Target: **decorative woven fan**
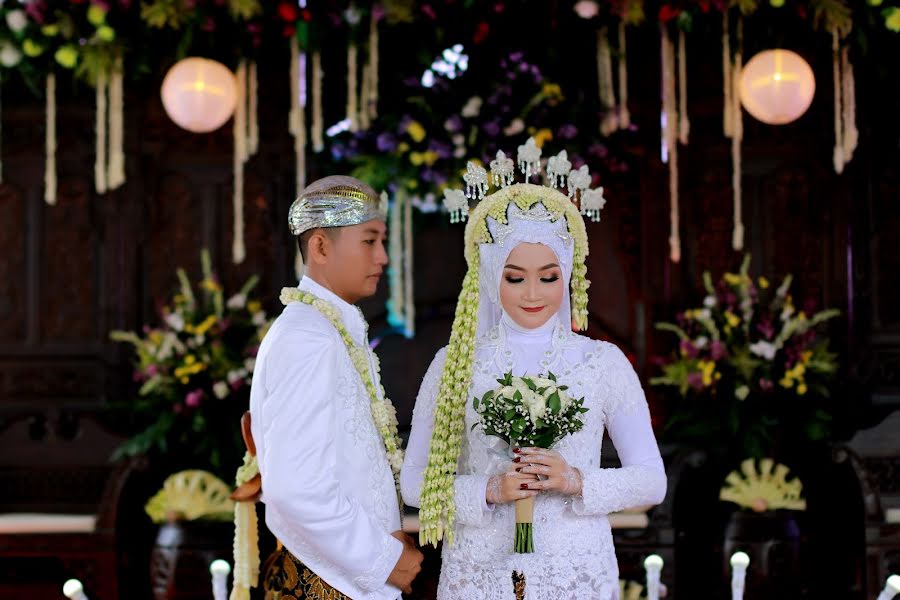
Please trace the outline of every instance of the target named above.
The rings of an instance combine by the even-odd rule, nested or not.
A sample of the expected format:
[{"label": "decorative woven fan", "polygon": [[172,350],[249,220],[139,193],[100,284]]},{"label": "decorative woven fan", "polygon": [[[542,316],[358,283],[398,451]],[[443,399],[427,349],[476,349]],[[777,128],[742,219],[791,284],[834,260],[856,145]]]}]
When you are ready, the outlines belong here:
[{"label": "decorative woven fan", "polygon": [[733,471],[726,478],[726,485],[720,490],[720,500],[733,502],[744,508],[748,508],[756,512],[763,512],[782,508],[801,511],[806,509],[806,501],[801,497],[803,485],[797,477],[787,482],[789,468],[782,464],[777,464],[771,459],[762,459],[759,463],[759,471],[754,459],[750,458],[741,462],[741,472]]},{"label": "decorative woven fan", "polygon": [[149,500],[145,507],[145,511],[155,523],[173,520],[195,520],[199,519],[218,520],[231,520],[235,505],[229,497],[231,490],[225,483],[209,472],[198,470],[187,470],[173,474],[166,479],[161,490]]}]

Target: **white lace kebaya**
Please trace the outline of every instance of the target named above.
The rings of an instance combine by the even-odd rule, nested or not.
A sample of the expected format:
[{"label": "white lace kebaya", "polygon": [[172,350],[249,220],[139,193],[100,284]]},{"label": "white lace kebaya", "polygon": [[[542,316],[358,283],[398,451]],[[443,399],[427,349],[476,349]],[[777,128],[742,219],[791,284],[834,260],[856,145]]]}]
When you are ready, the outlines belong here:
[{"label": "white lace kebaya", "polygon": [[[567,302],[543,327],[529,330],[518,325],[500,310],[497,289],[485,289],[485,284],[498,285],[503,264],[516,243],[544,243],[557,254],[568,287],[573,269],[572,245],[560,236],[559,221],[527,219],[522,208],[510,203],[506,226],[513,229],[500,236],[494,224],[488,221],[494,243],[479,243],[481,292],[479,298],[477,330],[468,398],[480,397],[510,370],[515,376],[554,373],[572,397],[585,397],[584,429],[559,441],[554,447],[571,467],[578,468],[582,477],[581,494],[572,496],[543,491],[535,500],[534,554],[514,554],[514,504],[488,505],[488,479],[505,471],[510,461],[507,444],[472,427],[479,420],[470,401],[466,403],[461,445],[453,488],[454,523],[452,544],[445,540],[438,598],[444,600],[505,600],[514,598],[512,571],[518,571],[525,576],[527,600],[591,599],[608,600],[618,598],[618,570],[608,516],[613,511],[659,503],[665,495],[666,479],[643,391],[632,365],[616,346],[577,335],[571,329],[571,309]],[[438,353],[424,377],[413,416],[412,430],[401,475],[401,490],[406,504],[420,506],[442,375],[447,357],[446,348]],[[619,468],[600,468],[600,455],[604,431],[609,433],[623,465]]]}]

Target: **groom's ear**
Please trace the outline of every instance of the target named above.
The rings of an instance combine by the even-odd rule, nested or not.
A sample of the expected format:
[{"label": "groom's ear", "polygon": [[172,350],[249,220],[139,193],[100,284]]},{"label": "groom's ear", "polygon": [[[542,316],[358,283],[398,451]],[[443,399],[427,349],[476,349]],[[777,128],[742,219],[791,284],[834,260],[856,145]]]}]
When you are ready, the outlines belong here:
[{"label": "groom's ear", "polygon": [[326,264],[333,253],[334,242],[339,233],[339,228],[317,228],[308,232],[308,237],[304,241],[301,237],[301,253],[306,264],[316,264],[321,265]]}]

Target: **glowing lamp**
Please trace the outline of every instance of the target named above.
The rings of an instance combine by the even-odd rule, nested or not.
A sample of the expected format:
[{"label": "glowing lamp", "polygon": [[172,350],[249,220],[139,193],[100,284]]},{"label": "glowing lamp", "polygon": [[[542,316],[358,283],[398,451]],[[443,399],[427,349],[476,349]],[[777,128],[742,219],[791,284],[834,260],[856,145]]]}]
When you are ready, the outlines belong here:
[{"label": "glowing lamp", "polygon": [[236,103],[236,82],[234,74],[222,64],[212,60],[196,57],[181,60],[171,67],[164,79],[161,90],[162,102],[167,114],[178,125],[187,130],[198,133],[210,132],[219,128],[230,118],[234,111]]},{"label": "glowing lamp", "polygon": [[797,54],[789,50],[776,49],[761,52],[753,57],[744,67],[741,75],[740,96],[744,108],[755,118],[767,124],[778,125],[790,123],[805,113],[812,101],[815,91],[815,77],[809,64]]}]

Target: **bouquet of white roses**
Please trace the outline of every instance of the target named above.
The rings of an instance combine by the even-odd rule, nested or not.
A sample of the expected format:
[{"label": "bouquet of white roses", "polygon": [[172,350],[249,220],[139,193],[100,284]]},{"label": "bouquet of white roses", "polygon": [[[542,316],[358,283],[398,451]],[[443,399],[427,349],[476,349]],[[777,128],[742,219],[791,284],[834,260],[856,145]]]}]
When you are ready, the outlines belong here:
[{"label": "bouquet of white roses", "polygon": [[[563,437],[581,430],[584,424],[580,417],[589,409],[583,407],[584,398],[575,399],[566,393],[567,386],[558,384],[556,377],[550,372],[546,377],[536,376],[513,377],[509,371],[503,378],[497,380],[501,387],[488,391],[480,398],[474,398],[473,406],[480,419],[480,425],[486,435],[498,437],[507,442],[511,447],[528,447],[549,448]],[[533,538],[533,515],[534,497],[516,501],[516,531],[514,548],[517,553],[529,553],[534,551]]]}]

